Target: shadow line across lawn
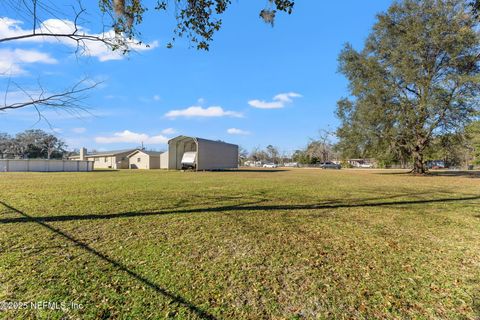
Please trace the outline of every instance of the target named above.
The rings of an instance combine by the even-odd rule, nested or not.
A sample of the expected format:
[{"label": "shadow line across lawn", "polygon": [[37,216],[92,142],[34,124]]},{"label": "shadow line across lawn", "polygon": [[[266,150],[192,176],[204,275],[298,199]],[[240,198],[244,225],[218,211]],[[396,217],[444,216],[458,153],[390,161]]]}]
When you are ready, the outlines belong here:
[{"label": "shadow line across lawn", "polygon": [[[332,201],[317,204],[279,205],[259,205],[263,200],[236,205],[229,205],[217,207],[198,208],[174,210],[168,210],[152,212],[126,212],[111,214],[64,215],[56,216],[29,216],[22,213],[22,217],[8,218],[4,218],[0,219],[0,223],[6,224],[9,223],[19,223],[38,222],[36,223],[88,220],[106,220],[120,218],[125,218],[177,214],[182,214],[203,213],[229,211],[247,211],[304,210],[334,209],[341,208],[373,207],[386,206],[411,205],[435,203],[442,203],[475,200],[480,200],[480,195],[473,195],[464,197],[450,198],[424,199],[393,201],[385,201],[369,202],[351,203]],[[0,204],[15,211],[16,209],[1,201]]]},{"label": "shadow line across lawn", "polygon": [[[472,171],[450,170],[440,170],[438,171],[434,170],[430,170],[427,174],[423,175],[417,175],[417,176],[421,176],[426,178],[433,177],[459,177],[476,178],[480,178],[480,171],[478,170]],[[377,172],[374,174],[381,175],[399,175],[410,176],[414,176],[416,175],[409,172],[390,172],[386,171],[388,172]]]},{"label": "shadow line across lawn", "polygon": [[[162,215],[171,214],[185,214],[215,212],[230,211],[264,211],[287,210],[310,210],[344,208],[369,207],[427,204],[430,203],[442,203],[468,201],[480,199],[480,195],[475,195],[452,198],[422,199],[394,201],[386,201],[384,200],[398,197],[409,196],[404,194],[377,198],[367,199],[363,199],[363,202],[351,203],[339,200],[331,200],[316,204],[280,205],[261,205],[266,199],[245,203],[238,205],[229,205],[216,207],[173,210],[167,210],[155,212],[128,212],[112,214],[67,215],[59,216],[31,216],[20,210],[0,200],[0,204],[12,211],[22,216],[20,217],[0,219],[0,223],[35,223],[66,239],[79,247],[111,265],[121,271],[175,302],[189,309],[191,312],[204,319],[216,319],[213,315],[202,309],[178,294],[172,293],[140,274],[130,269],[122,263],[93,248],[63,231],[48,224],[47,222],[55,222],[85,220],[98,220],[137,217]],[[373,200],[375,202],[364,202]]]},{"label": "shadow line across lawn", "polygon": [[122,263],[113,259],[91,247],[85,243],[64,232],[61,230],[31,216],[22,211],[13,207],[2,201],[0,201],[1,204],[12,211],[21,215],[29,221],[34,222],[64,238],[100,259],[108,263],[119,270],[124,272],[133,278],[146,285],[157,292],[177,303],[189,309],[193,313],[203,319],[215,320],[216,318],[206,311],[190,302],[180,295],[172,293],[156,284],[152,281],[138,273],[130,269]]}]

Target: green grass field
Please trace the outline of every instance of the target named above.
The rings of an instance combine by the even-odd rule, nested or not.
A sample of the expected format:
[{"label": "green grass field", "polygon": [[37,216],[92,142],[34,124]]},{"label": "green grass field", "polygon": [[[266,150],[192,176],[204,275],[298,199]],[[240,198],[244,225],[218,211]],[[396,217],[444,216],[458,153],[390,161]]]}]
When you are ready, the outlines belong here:
[{"label": "green grass field", "polygon": [[[0,318],[39,319],[82,318],[160,319],[165,318],[188,319],[367,319],[378,318],[401,319],[480,319],[480,174],[415,176],[392,171],[374,171],[294,169],[281,171],[194,172],[138,171],[103,171],[87,173],[1,173],[0,179],[0,301],[20,302],[45,301],[66,303],[67,307],[62,310],[24,308],[0,311]],[[68,308],[70,302],[83,305],[81,309]]]}]

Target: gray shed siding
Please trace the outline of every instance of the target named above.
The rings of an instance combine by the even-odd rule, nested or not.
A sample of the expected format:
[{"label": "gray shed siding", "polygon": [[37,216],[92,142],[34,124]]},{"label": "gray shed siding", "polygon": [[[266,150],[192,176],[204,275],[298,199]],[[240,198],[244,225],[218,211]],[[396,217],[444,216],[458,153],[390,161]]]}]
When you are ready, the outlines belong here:
[{"label": "gray shed siding", "polygon": [[197,166],[197,170],[206,170],[227,169],[238,168],[238,146],[236,145],[220,142],[202,139],[198,138]]},{"label": "gray shed siding", "polygon": [[[180,136],[169,140],[168,165],[168,169],[181,169],[181,162],[184,152],[195,151],[197,152],[196,163],[196,170],[213,170],[238,168],[238,146],[236,145],[219,141],[215,141],[199,138],[183,136]],[[163,160],[161,166],[166,167]]]}]

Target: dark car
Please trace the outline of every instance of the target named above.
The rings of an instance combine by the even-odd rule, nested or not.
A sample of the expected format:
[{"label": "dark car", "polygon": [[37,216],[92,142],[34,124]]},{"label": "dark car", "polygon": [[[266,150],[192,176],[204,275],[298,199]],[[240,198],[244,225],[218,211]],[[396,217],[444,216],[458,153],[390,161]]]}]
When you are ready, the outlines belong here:
[{"label": "dark car", "polygon": [[341,165],[340,164],[336,164],[332,162],[323,162],[325,163],[320,163],[320,168],[325,169],[341,169]]}]

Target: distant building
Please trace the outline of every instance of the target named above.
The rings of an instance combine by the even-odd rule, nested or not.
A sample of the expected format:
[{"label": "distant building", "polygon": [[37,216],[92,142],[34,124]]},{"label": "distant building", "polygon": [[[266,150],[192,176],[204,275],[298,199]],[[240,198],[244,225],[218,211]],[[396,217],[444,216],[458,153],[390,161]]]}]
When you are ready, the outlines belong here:
[{"label": "distant building", "polygon": [[372,159],[349,159],[348,158],[347,163],[353,167],[360,168],[374,168],[375,166],[375,161]]},{"label": "distant building", "polygon": [[129,162],[128,155],[139,149],[135,149],[121,150],[100,152],[93,154],[88,154],[86,148],[80,148],[80,155],[73,156],[69,157],[69,160],[87,160],[94,161],[94,165],[95,169],[129,169]]},{"label": "distant building", "polygon": [[282,166],[287,167],[298,167],[299,165],[299,163],[297,162],[287,162]]},{"label": "distant building", "polygon": [[160,169],[161,157],[162,152],[155,151],[135,150],[127,156],[129,163],[129,169]]},{"label": "distant building", "polygon": [[249,167],[261,167],[263,166],[263,162],[262,161],[258,161],[248,160],[244,162],[244,166]]},{"label": "distant building", "polygon": [[221,141],[215,141],[196,137],[178,136],[168,141],[168,152],[147,151],[140,149],[133,149],[101,152],[88,154],[85,148],[80,148],[80,154],[68,158],[71,160],[89,160],[94,162],[95,169],[103,168],[120,169],[177,169],[192,168],[195,170],[216,170],[238,168],[238,145],[228,143]]}]

